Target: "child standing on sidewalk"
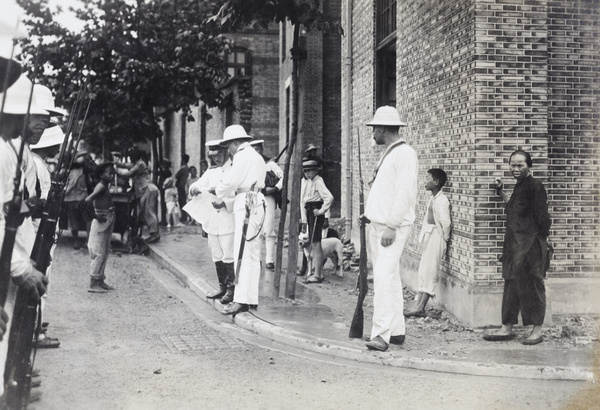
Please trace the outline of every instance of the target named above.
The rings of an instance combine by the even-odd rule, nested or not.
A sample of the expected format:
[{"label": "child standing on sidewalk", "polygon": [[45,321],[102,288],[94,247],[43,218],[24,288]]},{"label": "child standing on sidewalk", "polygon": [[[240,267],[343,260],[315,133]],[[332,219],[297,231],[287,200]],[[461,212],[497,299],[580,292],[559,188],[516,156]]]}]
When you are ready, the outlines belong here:
[{"label": "child standing on sidewalk", "polygon": [[434,168],[427,171],[427,177],[425,185],[426,190],[431,191],[432,195],[428,202],[427,209],[425,214],[419,239],[424,244],[418,272],[418,289],[419,293],[416,307],[411,311],[405,313],[405,317],[426,317],[425,308],[429,298],[435,297],[435,289],[438,273],[439,264],[446,251],[451,229],[450,204],[442,189],[447,180],[447,175],[442,169]]},{"label": "child standing on sidewalk", "polygon": [[314,274],[311,274],[311,268],[307,274],[311,275],[306,279],[306,283],[319,283],[323,282],[324,278],[322,271],[322,266],[323,254],[321,244],[323,224],[325,219],[325,214],[330,208],[334,199],[331,193],[327,188],[322,177],[318,175],[320,167],[319,163],[314,160],[307,160],[303,162],[302,167],[305,177],[302,181],[301,186],[301,212],[302,224],[308,225],[308,232],[310,244],[312,264],[314,267]]},{"label": "child standing on sidewalk", "polygon": [[167,212],[166,216],[167,220],[167,226],[170,230],[171,226],[171,217],[172,219],[174,227],[179,227],[183,225],[180,222],[180,217],[181,213],[179,205],[178,194],[177,190],[173,184],[173,179],[170,177],[164,181],[165,197],[166,208]]},{"label": "child standing on sidewalk", "polygon": [[114,290],[114,288],[105,283],[105,270],[106,264],[110,250],[110,246],[115,220],[115,210],[111,196],[109,192],[109,186],[114,179],[115,171],[112,162],[106,162],[99,165],[95,171],[97,177],[101,179],[90,195],[86,197],[85,202],[87,210],[93,205],[93,215],[88,242],[89,253],[91,258],[90,285],[88,292],[95,293],[105,293],[109,290]]}]

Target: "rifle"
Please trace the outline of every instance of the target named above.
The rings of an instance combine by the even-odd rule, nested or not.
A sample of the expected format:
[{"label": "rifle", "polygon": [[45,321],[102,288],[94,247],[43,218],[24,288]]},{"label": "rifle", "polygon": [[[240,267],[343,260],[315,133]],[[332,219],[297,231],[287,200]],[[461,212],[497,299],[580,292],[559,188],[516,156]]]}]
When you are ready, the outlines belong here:
[{"label": "rifle", "polygon": [[[364,221],[360,221],[360,249],[359,266],[358,287],[359,291],[357,303],[349,332],[349,338],[362,338],[363,334],[364,320],[363,303],[368,290],[367,273],[367,256],[366,229]],[[358,149],[359,186],[359,213],[362,217],[364,213],[364,184],[362,175],[360,142],[360,133],[357,129],[358,137],[357,145]]]},{"label": "rifle", "polygon": [[[19,289],[17,295],[14,314],[15,324],[11,329],[9,353],[4,379],[8,380],[6,394],[6,401],[9,408],[26,408],[28,403],[31,389],[31,377],[36,352],[34,345],[38,338],[41,328],[41,312],[38,301],[30,297],[28,293]],[[65,136],[56,170],[52,176],[51,186],[36,237],[31,255],[37,270],[45,274],[51,262],[51,249],[55,242],[56,227],[62,208],[64,197],[66,180],[75,155],[76,146],[81,136],[82,124],[77,139],[70,138],[71,130],[81,114],[83,100],[85,93],[86,82],[80,91],[73,108],[75,112],[69,119]]]},{"label": "rifle", "polygon": [[277,156],[272,159],[276,164],[282,155],[287,149],[289,145],[289,141],[280,152]]}]

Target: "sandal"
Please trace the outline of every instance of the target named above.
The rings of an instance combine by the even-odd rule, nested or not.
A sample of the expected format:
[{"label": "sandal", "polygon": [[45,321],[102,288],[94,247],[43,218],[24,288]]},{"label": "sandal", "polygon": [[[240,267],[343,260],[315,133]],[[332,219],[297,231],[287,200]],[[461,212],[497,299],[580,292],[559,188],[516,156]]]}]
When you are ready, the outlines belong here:
[{"label": "sandal", "polygon": [[310,275],[312,276],[308,277],[305,283],[322,283],[324,279],[324,277],[318,278],[313,275]]}]

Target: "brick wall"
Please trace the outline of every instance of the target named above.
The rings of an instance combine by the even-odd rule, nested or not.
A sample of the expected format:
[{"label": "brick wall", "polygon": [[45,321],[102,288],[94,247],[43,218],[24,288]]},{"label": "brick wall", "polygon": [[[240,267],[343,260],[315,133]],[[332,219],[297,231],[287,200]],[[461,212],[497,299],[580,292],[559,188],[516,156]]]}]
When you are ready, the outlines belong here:
[{"label": "brick wall", "polygon": [[[501,291],[501,265],[498,260],[502,250],[505,220],[504,207],[493,188],[494,179],[501,176],[510,190],[515,185],[508,171],[508,157],[516,148],[530,151],[534,161],[533,173],[547,188],[553,225],[550,241],[557,246],[549,277],[598,277],[599,169],[598,162],[599,46],[599,2],[581,0],[569,3],[543,0],[423,0],[419,1],[397,0],[397,109],[408,126],[400,130],[419,155],[419,190],[417,204],[417,220],[405,252],[405,264],[413,269],[417,266],[421,250],[417,240],[428,195],[423,188],[427,168],[438,167],[445,169],[449,176],[446,192],[452,206],[453,232],[447,257],[443,263],[442,284],[449,298],[443,302],[450,311],[460,302],[451,300],[454,286],[491,294]],[[370,146],[371,130],[363,125],[373,116],[375,63],[374,2],[369,0],[353,0],[352,31],[352,82],[342,86],[342,121],[352,121],[351,135],[344,135],[343,144],[352,144],[352,215],[358,215],[358,188],[357,131],[361,133],[362,172],[367,181],[383,148]],[[353,96],[348,119],[345,97],[347,92]],[[346,8],[344,4],[341,15],[347,28]],[[342,79],[349,68],[342,65]],[[342,58],[349,54],[343,49]]]},{"label": "brick wall", "polygon": [[548,116],[549,150],[548,156],[550,212],[553,218],[552,237],[556,253],[551,274],[562,277],[580,277],[597,276],[600,269],[598,258],[600,251],[598,242],[600,215],[598,207],[600,203],[599,186],[599,141],[600,83],[597,78],[600,68],[600,31],[597,24],[600,19],[600,6],[598,1],[548,1],[548,59],[549,97]]}]

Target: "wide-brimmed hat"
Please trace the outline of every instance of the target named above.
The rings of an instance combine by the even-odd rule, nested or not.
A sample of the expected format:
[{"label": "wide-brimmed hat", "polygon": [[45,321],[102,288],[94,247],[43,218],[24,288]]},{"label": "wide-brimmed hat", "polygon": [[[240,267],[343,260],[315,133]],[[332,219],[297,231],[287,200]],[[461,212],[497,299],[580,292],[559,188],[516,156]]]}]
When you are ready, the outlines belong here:
[{"label": "wide-brimmed hat", "polygon": [[94,171],[96,176],[96,177],[100,178],[102,174],[106,168],[114,166],[114,162],[104,162],[100,164],[99,164]]},{"label": "wide-brimmed hat", "polygon": [[311,151],[316,150],[319,148],[313,144],[310,144],[305,150],[304,152],[307,153]]},{"label": "wide-brimmed hat", "polygon": [[208,155],[218,155],[225,147],[221,145],[222,141],[222,140],[218,139],[220,140],[213,140],[209,141],[205,144],[208,149]]},{"label": "wide-brimmed hat", "polygon": [[365,125],[372,126],[406,126],[407,124],[401,121],[398,112],[394,107],[388,106],[382,106],[377,109],[372,120]]},{"label": "wide-brimmed hat", "polygon": [[55,107],[55,100],[51,90],[47,87],[40,84],[34,84],[34,100],[36,105],[40,107],[49,112],[50,115],[55,116],[62,116],[67,115],[67,111],[61,108]]},{"label": "wide-brimmed hat", "polygon": [[251,146],[260,145],[260,144],[264,144],[264,140],[262,139],[258,139],[256,140],[252,140],[250,143]]},{"label": "wide-brimmed hat", "polygon": [[38,143],[30,146],[31,149],[39,149],[63,144],[65,138],[65,134],[59,126],[55,125],[45,129]]},{"label": "wide-brimmed hat", "polygon": [[243,140],[248,141],[254,138],[247,134],[244,128],[240,125],[232,125],[227,127],[224,131],[222,140],[220,145],[224,146],[228,145],[232,141],[239,140]]},{"label": "wide-brimmed hat", "polygon": [[[4,113],[11,114],[18,114],[25,115],[28,111],[29,102],[33,84],[23,73],[14,84],[6,90],[5,97]],[[43,109],[36,104],[35,98],[33,98],[29,110],[29,114],[45,115],[49,115],[49,112]],[[0,102],[1,100],[4,96],[0,95]]]},{"label": "wide-brimmed hat", "polygon": [[320,166],[318,162],[314,160],[307,160],[302,163],[302,168],[303,170],[318,169],[320,168]]}]

